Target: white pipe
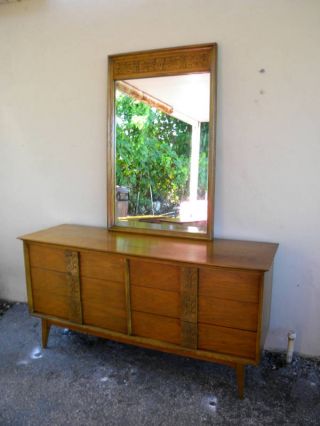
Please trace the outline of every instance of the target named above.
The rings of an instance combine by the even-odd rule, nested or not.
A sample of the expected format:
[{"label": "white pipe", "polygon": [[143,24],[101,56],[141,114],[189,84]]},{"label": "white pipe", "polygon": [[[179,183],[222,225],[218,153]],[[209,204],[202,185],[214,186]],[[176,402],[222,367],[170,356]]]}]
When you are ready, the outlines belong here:
[{"label": "white pipe", "polygon": [[287,354],[286,361],[287,363],[291,363],[293,357],[295,338],[296,340],[296,333],[293,331],[289,331],[288,336],[288,341]]}]

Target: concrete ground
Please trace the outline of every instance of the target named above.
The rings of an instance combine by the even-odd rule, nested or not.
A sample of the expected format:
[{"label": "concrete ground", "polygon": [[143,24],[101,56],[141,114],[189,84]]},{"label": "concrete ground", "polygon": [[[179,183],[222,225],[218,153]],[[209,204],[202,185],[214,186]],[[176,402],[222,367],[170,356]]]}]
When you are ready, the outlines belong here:
[{"label": "concrete ground", "polygon": [[287,425],[320,425],[320,361],[296,357],[289,367],[285,365],[283,355],[266,353],[260,367],[247,367],[245,397],[242,401],[237,398],[234,370],[228,367],[189,359],[117,343],[53,327],[49,337],[48,350],[40,349],[40,321],[28,315],[26,304],[15,304],[0,317],[0,426],[41,425],[129,425]]}]

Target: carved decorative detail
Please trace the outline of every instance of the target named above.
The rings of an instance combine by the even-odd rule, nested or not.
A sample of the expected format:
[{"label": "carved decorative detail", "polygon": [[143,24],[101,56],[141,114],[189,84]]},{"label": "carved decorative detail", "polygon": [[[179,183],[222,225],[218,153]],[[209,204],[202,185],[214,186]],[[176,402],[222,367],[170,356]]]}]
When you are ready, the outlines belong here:
[{"label": "carved decorative detail", "polygon": [[119,79],[128,78],[133,76],[140,77],[151,75],[162,75],[197,72],[210,72],[211,53],[209,48],[201,48],[187,51],[173,52],[168,51],[161,54],[149,52],[147,56],[143,54],[134,54],[126,56],[121,56],[121,59],[116,57],[113,58],[113,79]]},{"label": "carved decorative detail", "polygon": [[197,342],[198,338],[197,333],[197,323],[192,323],[184,321],[181,321],[181,345],[188,348],[197,349]]},{"label": "carved decorative detail", "polygon": [[197,348],[197,327],[198,305],[198,268],[185,267],[181,269],[181,342],[182,346],[190,348]]},{"label": "carved decorative detail", "polygon": [[181,320],[191,322],[197,323],[197,315],[198,299],[197,295],[198,291],[198,272],[197,268],[182,268],[181,275]]},{"label": "carved decorative detail", "polygon": [[67,279],[69,288],[70,318],[71,321],[79,323],[83,323],[82,316],[81,298],[80,291],[80,284],[79,263],[79,259],[78,252],[71,251],[67,250],[65,253],[65,259],[67,275]]},{"label": "carved decorative detail", "polygon": [[77,252],[69,251],[65,251],[66,267],[67,272],[73,275],[79,275],[79,269],[78,254]]},{"label": "carved decorative detail", "polygon": [[132,320],[131,303],[130,282],[130,268],[129,261],[127,258],[125,261],[125,284],[126,302],[127,322],[127,334],[130,335],[132,334]]}]

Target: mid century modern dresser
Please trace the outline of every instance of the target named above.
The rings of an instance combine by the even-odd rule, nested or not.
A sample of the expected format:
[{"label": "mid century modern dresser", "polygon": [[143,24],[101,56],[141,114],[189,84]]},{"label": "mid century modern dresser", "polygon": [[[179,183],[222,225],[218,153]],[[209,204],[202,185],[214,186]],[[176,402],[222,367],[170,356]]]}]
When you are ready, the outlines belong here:
[{"label": "mid century modern dresser", "polygon": [[42,322],[42,345],[46,347],[51,325],[65,327],[118,341],[204,360],[228,364],[236,369],[239,396],[243,397],[244,385],[244,370],[246,365],[259,363],[260,353],[268,330],[272,283],[272,266],[277,244],[216,239],[212,241],[204,241],[110,232],[103,228],[88,227],[75,225],[62,225],[28,235],[23,236],[29,309],[32,314],[40,317]]}]

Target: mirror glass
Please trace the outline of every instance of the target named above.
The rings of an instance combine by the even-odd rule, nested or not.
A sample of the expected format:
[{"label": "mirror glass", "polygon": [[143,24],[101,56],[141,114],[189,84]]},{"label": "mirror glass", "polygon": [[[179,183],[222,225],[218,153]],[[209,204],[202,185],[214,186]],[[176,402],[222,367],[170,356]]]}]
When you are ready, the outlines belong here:
[{"label": "mirror glass", "polygon": [[210,99],[210,72],[190,74],[118,80],[114,81],[115,180],[114,203],[115,226],[141,229],[162,230],[202,234],[207,234],[208,196],[208,170]]}]

